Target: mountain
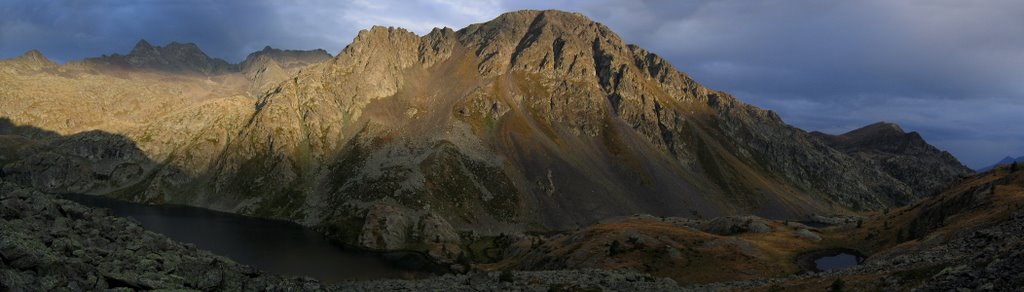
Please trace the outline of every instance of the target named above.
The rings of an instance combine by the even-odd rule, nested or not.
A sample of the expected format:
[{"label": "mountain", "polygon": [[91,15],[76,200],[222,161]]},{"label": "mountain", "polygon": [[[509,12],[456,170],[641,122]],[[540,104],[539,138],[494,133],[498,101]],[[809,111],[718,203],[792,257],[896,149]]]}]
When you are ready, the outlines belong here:
[{"label": "mountain", "polygon": [[181,73],[195,73],[207,75],[223,74],[237,70],[237,66],[218,58],[212,58],[207,55],[194,43],[184,43],[172,42],[163,47],[152,45],[145,40],[140,40],[134,47],[128,55],[112,54],[114,55],[95,58],[86,58],[85,63],[99,64],[122,68],[143,69]]},{"label": "mountain", "polygon": [[[907,133],[895,123],[879,122],[836,136],[815,132],[811,134],[825,141],[829,145],[854,157],[877,166],[891,176],[905,183],[915,190],[916,197],[927,197],[938,193],[973,171],[961,163],[952,155],[929,144],[916,132]],[[905,201],[900,204],[910,203],[910,201]]]},{"label": "mountain", "polygon": [[[293,68],[292,61],[322,59],[323,53],[297,54],[269,49],[252,54],[238,69],[207,57],[193,46],[173,43],[161,49],[142,42],[127,56],[113,56],[62,66],[54,73],[0,75],[8,86],[0,90],[1,113],[17,125],[31,125],[61,134],[17,153],[22,159],[3,166],[6,179],[29,184],[43,191],[101,194],[139,202],[185,204],[256,216],[291,220],[313,227],[338,240],[372,249],[415,249],[452,262],[474,242],[504,234],[571,229],[592,224],[604,218],[637,213],[707,218],[735,214],[754,214],[771,218],[801,219],[810,215],[884,209],[925,197],[932,189],[860,154],[838,150],[821,139],[783,122],[776,113],[743,103],[727,93],[704,87],[657,55],[625,42],[607,27],[574,12],[515,11],[459,30],[437,28],[422,37],[400,28],[375,27],[363,31],[334,58]],[[119,64],[131,74],[102,69],[107,64]]]},{"label": "mountain", "polygon": [[46,57],[40,52],[37,50],[29,50],[23,54],[12,59],[0,60],[0,68],[10,74],[26,73],[56,67],[57,65]]},{"label": "mountain", "polygon": [[997,162],[994,164],[984,167],[978,169],[977,171],[980,172],[985,172],[993,169],[999,166],[1004,165],[1011,164],[1015,162],[1024,162],[1024,156],[1014,158],[1010,156],[1008,156]]},{"label": "mountain", "polygon": [[251,53],[247,57],[243,62],[239,64],[242,72],[252,83],[250,89],[250,93],[254,95],[258,95],[272,88],[282,81],[296,74],[300,69],[312,64],[321,62],[330,59],[332,56],[322,49],[308,51],[296,50],[286,50],[274,49],[267,45],[263,50]]},{"label": "mountain", "polygon": [[264,56],[276,62],[284,68],[300,67],[315,63],[320,63],[333,57],[323,49],[309,50],[285,50],[277,49],[267,46],[263,49],[249,54],[243,62],[239,64],[243,71],[248,67],[252,67],[256,60]]}]

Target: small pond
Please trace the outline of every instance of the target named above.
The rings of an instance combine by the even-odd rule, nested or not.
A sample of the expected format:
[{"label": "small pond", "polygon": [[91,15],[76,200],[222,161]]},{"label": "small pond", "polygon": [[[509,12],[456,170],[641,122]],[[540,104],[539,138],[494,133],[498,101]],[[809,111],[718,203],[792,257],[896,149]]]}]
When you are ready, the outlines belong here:
[{"label": "small pond", "polygon": [[841,248],[836,249],[832,249],[815,251],[802,254],[797,259],[797,263],[804,271],[819,272],[852,267],[863,263],[866,257],[856,250]]},{"label": "small pond", "polygon": [[863,261],[863,257],[848,253],[842,252],[838,254],[830,256],[825,256],[818,258],[814,261],[816,269],[823,271],[846,268],[858,265]]},{"label": "small pond", "polygon": [[348,280],[360,280],[390,278],[402,278],[407,279],[428,277],[435,274],[427,271],[444,272],[421,254],[412,252],[378,253],[358,250],[335,243],[312,230],[291,222],[250,217],[193,207],[177,205],[149,205],[133,203],[92,195],[66,194],[61,197],[89,206],[108,209],[116,216],[133,218],[148,230],[162,234],[177,241],[191,243],[201,248],[243,264],[250,265],[275,274],[295,276],[307,276],[330,283]]}]

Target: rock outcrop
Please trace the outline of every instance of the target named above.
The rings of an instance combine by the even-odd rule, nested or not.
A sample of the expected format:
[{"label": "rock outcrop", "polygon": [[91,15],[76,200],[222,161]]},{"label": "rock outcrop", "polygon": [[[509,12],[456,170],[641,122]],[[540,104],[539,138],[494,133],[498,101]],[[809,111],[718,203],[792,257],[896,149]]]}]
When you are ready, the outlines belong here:
[{"label": "rock outcrop", "polygon": [[61,193],[66,192],[82,193],[104,191],[136,183],[143,178],[143,174],[154,168],[155,164],[127,137],[95,131],[81,133],[58,139],[50,143],[41,144],[20,151],[21,159],[1,167],[4,178],[9,181],[32,187],[40,191]]},{"label": "rock outcrop", "polygon": [[359,246],[374,250],[402,250],[425,249],[433,258],[453,262],[460,253],[460,238],[446,220],[441,217],[431,213],[423,214],[414,210],[410,210],[385,204],[381,204],[368,209],[363,226],[358,238]]},{"label": "rock outcrop", "polygon": [[700,229],[706,232],[721,235],[730,235],[749,232],[754,233],[767,233],[772,231],[767,220],[754,216],[727,216],[713,219],[701,225]]},{"label": "rock outcrop", "polygon": [[833,147],[865,162],[876,166],[892,177],[898,179],[912,188],[915,196],[899,202],[904,205],[915,199],[934,195],[950,186],[966,175],[974,172],[959,162],[954,156],[929,144],[916,132],[905,133],[897,124],[880,122],[836,136],[817,132],[811,133]]}]

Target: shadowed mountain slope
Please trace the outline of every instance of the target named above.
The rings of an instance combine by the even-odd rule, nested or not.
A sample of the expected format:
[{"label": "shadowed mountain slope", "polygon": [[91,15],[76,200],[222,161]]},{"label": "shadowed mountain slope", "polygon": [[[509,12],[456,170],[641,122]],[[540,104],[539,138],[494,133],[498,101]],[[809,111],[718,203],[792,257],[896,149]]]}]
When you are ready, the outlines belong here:
[{"label": "shadowed mountain slope", "polygon": [[[918,197],[930,196],[944,190],[962,177],[974,172],[962,164],[952,155],[929,144],[916,132],[905,133],[897,124],[880,122],[836,136],[815,132],[811,133],[833,147],[867,163],[875,165],[891,176],[905,183],[913,188]],[[900,204],[910,203],[910,201],[904,201]]]}]

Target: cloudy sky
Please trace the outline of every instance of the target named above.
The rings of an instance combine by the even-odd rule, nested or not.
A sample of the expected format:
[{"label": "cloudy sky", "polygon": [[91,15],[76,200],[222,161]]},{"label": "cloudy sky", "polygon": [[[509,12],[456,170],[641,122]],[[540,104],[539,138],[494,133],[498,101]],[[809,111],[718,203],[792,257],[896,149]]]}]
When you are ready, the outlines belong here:
[{"label": "cloudy sky", "polygon": [[617,31],[622,38],[659,54],[707,86],[731,92],[743,100],[779,112],[786,121],[804,129],[839,133],[881,120],[899,123],[907,130],[920,132],[931,143],[951,152],[971,167],[980,167],[1008,155],[1024,156],[1024,39],[1024,1],[1004,0],[961,1],[955,0],[860,0],[856,1],[790,0],[638,1],[634,0],[548,1],[473,1],[439,0],[397,1],[367,0],[343,1],[314,0],[274,1],[267,0],[87,1],[5,0],[0,3],[0,58],[10,58],[35,47],[54,60],[63,61],[118,52],[126,54],[141,37],[159,46],[172,41],[195,42],[209,54],[235,62],[264,46],[300,49],[323,48],[337,54],[361,29],[376,25],[399,26],[421,33],[443,26],[458,28],[492,19],[502,12],[519,9],[561,9],[581,12]]}]

